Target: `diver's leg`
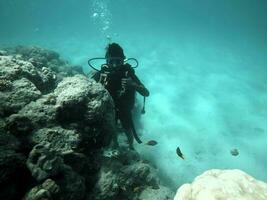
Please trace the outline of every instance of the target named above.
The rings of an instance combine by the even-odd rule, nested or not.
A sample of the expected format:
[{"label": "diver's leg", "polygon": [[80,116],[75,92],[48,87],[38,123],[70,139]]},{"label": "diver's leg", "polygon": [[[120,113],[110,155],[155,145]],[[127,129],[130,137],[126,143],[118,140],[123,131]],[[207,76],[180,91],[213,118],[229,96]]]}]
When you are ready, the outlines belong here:
[{"label": "diver's leg", "polygon": [[126,135],[128,140],[129,148],[132,150],[134,150],[133,142],[134,140],[133,135],[131,130],[129,129],[130,130],[125,130]]},{"label": "diver's leg", "polygon": [[112,147],[115,148],[119,148],[118,137],[118,131],[117,127],[118,119],[118,112],[116,109],[115,114],[115,121],[113,125],[113,126],[112,130],[113,129],[112,133],[113,131],[112,138]]},{"label": "diver's leg", "polygon": [[112,136],[112,148],[116,148],[115,149],[119,148],[118,138],[118,134],[116,129],[114,133]]},{"label": "diver's leg", "polygon": [[130,118],[131,120],[131,114],[130,112],[120,111],[119,114],[119,118],[122,126],[127,137],[129,146],[130,149],[134,150],[133,143],[134,138],[133,135],[131,127]]},{"label": "diver's leg", "polygon": [[136,141],[140,144],[142,143],[141,139],[139,137],[136,132],[132,117],[132,115],[129,120],[131,128],[132,134]]}]

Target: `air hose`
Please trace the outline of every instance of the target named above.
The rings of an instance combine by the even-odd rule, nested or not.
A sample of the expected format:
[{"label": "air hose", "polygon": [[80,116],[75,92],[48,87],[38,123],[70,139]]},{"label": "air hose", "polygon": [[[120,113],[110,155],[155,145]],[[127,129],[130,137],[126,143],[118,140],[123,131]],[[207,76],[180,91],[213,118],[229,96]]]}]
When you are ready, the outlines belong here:
[{"label": "air hose", "polygon": [[[95,60],[106,60],[106,58],[100,57],[95,57],[97,58],[92,58],[88,60],[88,65],[94,70],[100,72],[100,70],[93,66],[91,62]],[[125,63],[131,60],[132,60],[136,62],[136,65],[133,67],[131,68],[137,68],[139,64],[138,60],[134,58],[128,58],[124,60],[124,64]]]}]

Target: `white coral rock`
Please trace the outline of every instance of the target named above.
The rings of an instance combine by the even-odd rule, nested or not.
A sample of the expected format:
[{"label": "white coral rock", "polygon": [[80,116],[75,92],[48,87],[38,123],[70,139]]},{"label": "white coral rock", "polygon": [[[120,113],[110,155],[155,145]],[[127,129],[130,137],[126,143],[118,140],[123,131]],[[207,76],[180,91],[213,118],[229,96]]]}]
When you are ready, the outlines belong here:
[{"label": "white coral rock", "polygon": [[174,200],[235,200],[267,200],[267,183],[262,182],[255,179],[251,176],[240,170],[224,170],[212,169],[195,178],[192,184],[185,184],[181,186],[178,190]]}]

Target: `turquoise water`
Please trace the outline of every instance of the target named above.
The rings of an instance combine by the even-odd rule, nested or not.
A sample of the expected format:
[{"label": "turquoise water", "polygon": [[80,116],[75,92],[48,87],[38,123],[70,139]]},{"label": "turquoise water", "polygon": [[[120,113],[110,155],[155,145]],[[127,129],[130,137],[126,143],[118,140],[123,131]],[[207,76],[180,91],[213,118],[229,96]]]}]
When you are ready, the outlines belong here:
[{"label": "turquoise water", "polygon": [[[33,0],[0,0],[0,46],[4,47],[21,44],[26,45],[37,45],[58,51],[62,57],[68,59],[71,63],[82,65],[85,71],[89,71],[87,64],[88,58],[103,56],[105,47],[111,37],[111,42],[117,42],[124,47],[126,56],[138,58],[141,66],[135,71],[150,91],[151,95],[147,100],[146,109],[146,114],[142,116],[143,128],[140,132],[144,141],[154,139],[158,141],[158,145],[153,147],[142,145],[136,145],[137,150],[147,159],[156,165],[163,181],[174,189],[183,183],[192,181],[194,177],[211,168],[238,168],[267,183],[267,123],[267,36],[267,0],[239,0],[233,1],[205,0],[201,1],[193,0],[142,0]],[[186,158],[181,161],[174,152],[179,145]],[[237,148],[240,154],[235,157],[229,153],[233,148]]]}]

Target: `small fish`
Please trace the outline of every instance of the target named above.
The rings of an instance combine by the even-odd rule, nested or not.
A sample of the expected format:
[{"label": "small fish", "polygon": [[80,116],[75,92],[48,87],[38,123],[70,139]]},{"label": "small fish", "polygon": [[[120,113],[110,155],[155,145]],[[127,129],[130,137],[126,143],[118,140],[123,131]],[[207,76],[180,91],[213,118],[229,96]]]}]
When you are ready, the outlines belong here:
[{"label": "small fish", "polygon": [[233,149],[229,152],[234,156],[238,156],[239,154],[239,153],[238,149],[234,148],[236,149]]},{"label": "small fish", "polygon": [[145,144],[147,145],[154,146],[158,144],[157,141],[153,140],[151,140],[146,143]]},{"label": "small fish", "polygon": [[185,159],[185,158],[181,151],[179,147],[177,147],[176,151],[177,155],[183,159]]}]

